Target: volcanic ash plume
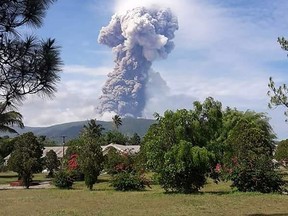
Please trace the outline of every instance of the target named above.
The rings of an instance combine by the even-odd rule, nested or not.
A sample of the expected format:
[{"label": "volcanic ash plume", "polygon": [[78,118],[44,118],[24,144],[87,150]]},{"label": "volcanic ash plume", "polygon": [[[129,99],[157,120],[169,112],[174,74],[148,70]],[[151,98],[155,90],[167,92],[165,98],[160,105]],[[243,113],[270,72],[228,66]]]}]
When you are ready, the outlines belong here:
[{"label": "volcanic ash plume", "polygon": [[111,47],[116,56],[114,71],[108,74],[108,78],[102,90],[103,94],[100,98],[100,104],[97,109],[100,114],[107,112],[111,112],[116,113],[121,116],[126,116],[141,117],[145,104],[146,98],[145,91],[146,85],[149,79],[149,71],[153,61],[159,58],[165,59],[174,47],[174,43],[171,41],[174,37],[174,33],[178,28],[177,18],[172,14],[170,9],[148,9],[143,7],[139,7],[128,11],[124,15],[115,14],[112,18],[108,26],[102,28],[99,35],[98,42]]}]

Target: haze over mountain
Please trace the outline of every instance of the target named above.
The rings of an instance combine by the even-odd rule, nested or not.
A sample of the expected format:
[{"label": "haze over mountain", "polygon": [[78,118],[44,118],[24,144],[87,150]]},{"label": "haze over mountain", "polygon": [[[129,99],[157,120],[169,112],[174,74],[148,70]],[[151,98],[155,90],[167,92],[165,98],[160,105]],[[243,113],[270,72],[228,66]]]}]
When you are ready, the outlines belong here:
[{"label": "haze over mountain", "polygon": [[[62,138],[64,135],[67,141],[78,137],[83,127],[89,121],[84,121],[72,122],[66,123],[53,125],[48,127],[31,127],[27,126],[23,129],[17,128],[18,133],[21,134],[32,131],[35,135],[39,136],[43,135],[52,140],[56,141],[58,145],[62,144]],[[119,131],[128,136],[132,135],[135,133],[142,137],[144,136],[148,129],[156,120],[146,119],[124,118],[122,120],[122,126],[120,126]],[[97,121],[97,124],[101,124],[105,129],[105,131],[113,130],[113,123],[106,121]],[[15,136],[10,134],[9,134],[9,136]]]}]

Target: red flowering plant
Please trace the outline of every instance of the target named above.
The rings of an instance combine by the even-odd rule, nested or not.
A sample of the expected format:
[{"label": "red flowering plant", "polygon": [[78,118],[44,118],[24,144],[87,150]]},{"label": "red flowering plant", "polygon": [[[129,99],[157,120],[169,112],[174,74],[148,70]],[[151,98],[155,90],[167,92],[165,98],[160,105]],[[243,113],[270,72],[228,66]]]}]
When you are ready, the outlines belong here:
[{"label": "red flowering plant", "polygon": [[67,167],[68,171],[72,174],[70,175],[75,179],[73,180],[80,181],[84,179],[84,175],[80,170],[80,168],[77,160],[79,156],[79,155],[75,153],[71,155],[70,156],[67,163]]},{"label": "red flowering plant", "polygon": [[212,171],[211,170],[212,176],[211,176],[217,184],[218,181],[220,181],[220,179],[226,181],[226,180],[230,180],[234,177],[233,176],[237,175],[239,167],[238,158],[236,157],[232,157],[230,161],[225,163],[226,164],[221,163],[217,163]]},{"label": "red flowering plant", "polygon": [[79,168],[78,161],[77,163],[78,154],[72,154],[69,159],[68,162],[68,170],[71,171],[75,170]]},{"label": "red flowering plant", "polygon": [[268,158],[264,156],[260,156],[255,160],[251,160],[243,158],[241,161],[236,157],[231,158],[231,163],[222,166],[220,165],[216,166],[215,170],[220,173],[221,179],[226,180],[231,180],[232,182],[231,187],[244,192],[250,192],[255,191],[264,193],[277,192],[281,192],[285,184],[282,178],[274,169],[272,161]]},{"label": "red flowering plant", "polygon": [[108,153],[106,159],[106,166],[107,170],[112,176],[112,181],[111,185],[117,190],[124,190],[122,191],[131,190],[143,190],[146,186],[150,187],[150,181],[145,177],[144,173],[144,169],[140,169],[137,165],[137,157],[138,155],[133,153],[129,150],[121,152],[111,149]]}]

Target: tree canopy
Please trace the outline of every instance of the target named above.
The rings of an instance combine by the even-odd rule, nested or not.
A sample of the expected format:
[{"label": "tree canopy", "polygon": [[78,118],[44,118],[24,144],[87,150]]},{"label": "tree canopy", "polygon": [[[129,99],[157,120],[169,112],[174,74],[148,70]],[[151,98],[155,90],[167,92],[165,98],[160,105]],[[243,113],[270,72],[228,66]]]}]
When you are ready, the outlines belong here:
[{"label": "tree canopy", "polygon": [[29,188],[32,178],[33,173],[36,173],[42,171],[43,163],[42,157],[43,151],[43,145],[39,142],[37,138],[32,132],[28,132],[28,133],[23,134],[18,137],[15,138],[15,148],[11,155],[11,156],[8,161],[8,165],[11,170],[17,172],[19,176],[23,182],[27,189],[28,188]]},{"label": "tree canopy", "polygon": [[284,140],[283,140],[278,143],[277,146],[275,153],[275,159],[279,161],[288,161],[288,139]]},{"label": "tree canopy", "polygon": [[[169,191],[188,192],[194,192],[199,189],[204,185],[208,172],[207,168],[213,165],[214,153],[209,148],[219,135],[222,124],[222,104],[210,97],[206,99],[202,104],[198,101],[194,102],[194,110],[181,109],[174,112],[169,110],[165,112],[163,117],[158,114],[156,116],[158,122],[150,127],[144,139],[144,149],[148,167],[154,171],[159,175],[159,181],[165,190]],[[184,153],[187,149],[188,153]]]},{"label": "tree canopy", "polygon": [[27,94],[41,93],[41,95],[46,95],[51,96],[56,90],[55,84],[60,80],[59,71],[60,73],[62,63],[60,57],[60,53],[59,48],[56,44],[54,39],[41,40],[34,36],[27,36],[23,37],[19,31],[25,27],[32,27],[36,28],[40,27],[43,23],[46,11],[55,0],[39,0],[35,1],[29,0],[16,1],[6,0],[1,0],[0,5],[0,91],[0,101],[5,111],[5,107],[23,100]]},{"label": "tree canopy", "polygon": [[[270,90],[267,93],[270,98],[270,100],[269,105],[268,103],[269,108],[280,106],[283,106],[288,109],[288,91],[287,86],[288,85],[284,84],[277,86],[273,80],[272,76],[271,78],[270,76],[268,86]],[[278,38],[278,42],[283,50],[288,51],[288,42],[283,36],[282,38]],[[287,117],[288,115],[288,110],[287,109],[284,113]]]}]

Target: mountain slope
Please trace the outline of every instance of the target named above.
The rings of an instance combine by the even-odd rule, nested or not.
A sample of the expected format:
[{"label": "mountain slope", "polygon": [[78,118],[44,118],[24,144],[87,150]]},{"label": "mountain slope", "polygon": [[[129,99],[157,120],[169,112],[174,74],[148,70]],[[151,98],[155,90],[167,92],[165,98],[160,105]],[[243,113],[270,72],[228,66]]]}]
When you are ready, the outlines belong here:
[{"label": "mountain slope", "polygon": [[[23,129],[17,128],[16,129],[19,134],[22,134],[30,131],[34,133],[34,134],[38,136],[43,135],[50,139],[55,141],[61,145],[63,135],[65,136],[67,141],[78,137],[83,127],[89,121],[80,121],[78,122],[74,122],[59,124],[47,127],[30,127],[28,126]],[[120,126],[119,130],[126,135],[130,136],[136,133],[141,136],[141,137],[145,135],[150,126],[155,122],[155,120],[147,119],[122,118],[122,126]],[[113,130],[113,126],[112,122],[97,121],[97,123],[102,125],[105,129],[105,131]]]}]

